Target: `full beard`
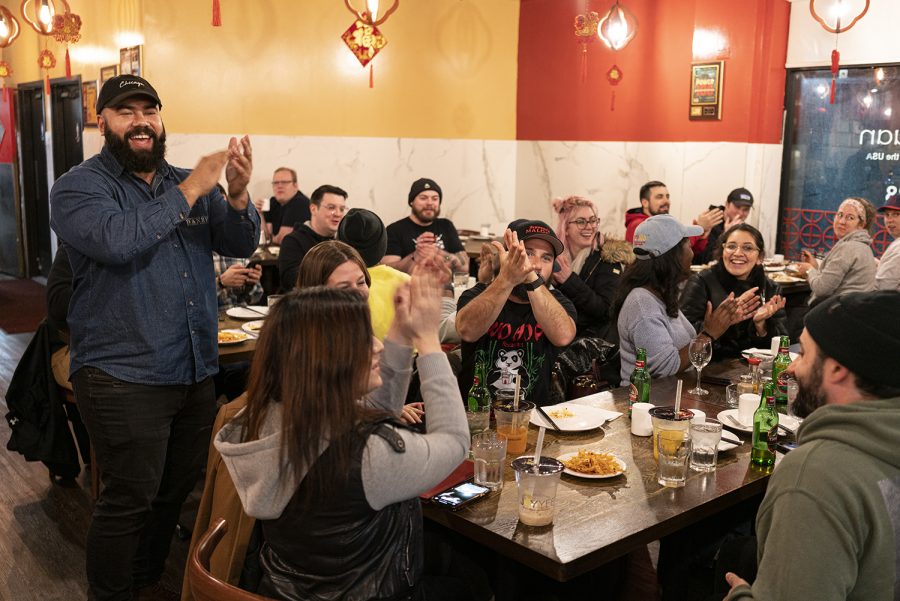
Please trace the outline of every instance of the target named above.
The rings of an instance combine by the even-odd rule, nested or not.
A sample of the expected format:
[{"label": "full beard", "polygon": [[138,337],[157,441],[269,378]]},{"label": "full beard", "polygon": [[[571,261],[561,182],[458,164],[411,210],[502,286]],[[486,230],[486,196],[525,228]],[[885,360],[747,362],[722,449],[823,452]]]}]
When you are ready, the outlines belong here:
[{"label": "full beard", "polygon": [[792,405],[792,411],[797,417],[804,418],[808,416],[816,409],[826,404],[825,396],[822,390],[823,360],[816,359],[812,368],[809,380],[801,378],[795,374],[798,384],[798,393]]},{"label": "full beard", "polygon": [[425,224],[429,224],[435,221],[439,217],[440,213],[440,207],[434,210],[433,215],[429,217],[425,217],[422,212],[413,209],[413,212],[418,221]]},{"label": "full beard", "polygon": [[[164,130],[159,136],[149,127],[137,127],[120,137],[109,129],[105,131],[104,136],[106,144],[110,152],[123,166],[128,173],[150,173],[157,170],[165,157],[165,147],[166,135]],[[148,151],[134,151],[129,144],[129,140],[133,135],[144,134],[149,135],[153,143],[152,149]]]}]

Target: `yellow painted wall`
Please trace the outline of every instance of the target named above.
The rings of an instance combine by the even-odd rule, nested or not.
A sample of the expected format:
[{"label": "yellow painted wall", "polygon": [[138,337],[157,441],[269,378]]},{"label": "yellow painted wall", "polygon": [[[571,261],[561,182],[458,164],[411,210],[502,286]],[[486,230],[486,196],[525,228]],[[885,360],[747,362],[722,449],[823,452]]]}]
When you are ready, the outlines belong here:
[{"label": "yellow painted wall", "polygon": [[[73,11],[83,17],[82,41],[72,48],[73,72],[89,79],[98,77],[100,66],[118,63],[119,34],[132,31],[144,37],[144,73],[162,96],[166,126],[170,132],[191,133],[247,132],[252,134],[499,139],[515,139],[516,83],[519,3],[515,0],[402,0],[399,8],[381,28],[389,43],[374,60],[375,89],[368,88],[368,70],[361,67],[339,37],[354,21],[341,0],[221,0],[223,28],[211,28],[211,0],[68,0]],[[36,64],[40,37],[25,25],[19,39],[3,55],[14,67],[13,82],[33,81],[40,77]],[[51,77],[63,77],[63,49],[50,40],[59,62]],[[18,18],[19,0],[1,0]],[[390,0],[381,0],[383,12]],[[360,9],[364,0],[353,0]]]}]

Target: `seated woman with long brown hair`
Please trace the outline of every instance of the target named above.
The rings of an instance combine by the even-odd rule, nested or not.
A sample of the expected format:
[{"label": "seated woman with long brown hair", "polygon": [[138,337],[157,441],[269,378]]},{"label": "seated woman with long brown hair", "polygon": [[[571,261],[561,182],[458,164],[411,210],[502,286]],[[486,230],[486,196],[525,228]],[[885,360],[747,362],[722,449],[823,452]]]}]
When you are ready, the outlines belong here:
[{"label": "seated woman with long brown hair", "polygon": [[[438,273],[418,265],[409,284],[399,289],[395,298],[396,317],[383,345],[373,336],[366,301],[356,292],[323,287],[303,288],[287,294],[272,308],[260,335],[250,376],[247,411],[224,428],[216,438],[216,448],[221,452],[247,513],[261,520],[264,543],[260,553],[262,579],[258,593],[280,599],[339,599],[352,600],[416,598],[422,567],[422,520],[417,495],[441,482],[464,458],[468,447],[468,428],[456,381],[438,341],[441,289]],[[413,344],[419,351],[417,362],[429,424],[427,434],[415,434],[398,421],[410,375]]]}]

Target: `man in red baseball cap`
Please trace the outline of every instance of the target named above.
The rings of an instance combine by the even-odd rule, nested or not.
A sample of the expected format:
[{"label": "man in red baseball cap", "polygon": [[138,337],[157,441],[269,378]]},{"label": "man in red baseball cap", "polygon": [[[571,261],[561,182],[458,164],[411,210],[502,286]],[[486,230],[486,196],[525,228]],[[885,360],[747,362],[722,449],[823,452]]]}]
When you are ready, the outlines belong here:
[{"label": "man in red baseball cap", "polygon": [[487,368],[487,383],[492,393],[502,390],[515,390],[517,376],[521,378],[521,397],[538,405],[550,404],[549,389],[552,367],[560,348],[568,345],[574,339],[576,310],[570,301],[557,290],[551,290],[548,285],[556,256],[563,251],[563,244],[547,224],[540,221],[518,220],[511,223],[504,236],[505,246],[496,241],[492,243],[499,251],[500,272],[490,284],[478,283],[459,298],[456,328],[462,340],[462,369],[460,375],[460,388],[464,393],[472,384],[476,362]]}]

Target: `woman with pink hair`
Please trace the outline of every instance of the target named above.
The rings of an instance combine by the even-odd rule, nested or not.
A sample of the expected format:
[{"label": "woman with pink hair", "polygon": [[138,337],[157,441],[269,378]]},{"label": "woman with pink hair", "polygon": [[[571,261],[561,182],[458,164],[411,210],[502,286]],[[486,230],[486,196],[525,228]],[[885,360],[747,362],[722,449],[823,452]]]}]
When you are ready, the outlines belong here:
[{"label": "woman with pink hair", "polygon": [[565,197],[552,200],[553,211],[559,216],[556,232],[566,249],[557,258],[559,269],[554,271],[553,278],[555,287],[571,300],[578,311],[577,336],[606,338],[610,320],[609,313],[619,278],[626,265],[635,260],[631,245],[623,240],[605,238],[599,230],[599,222],[594,204],[591,200],[578,196]]}]

